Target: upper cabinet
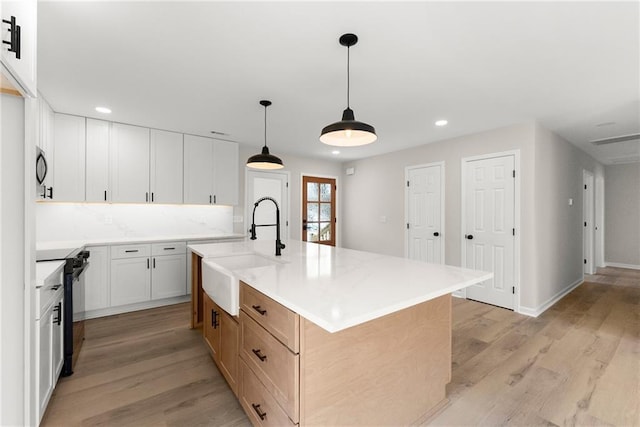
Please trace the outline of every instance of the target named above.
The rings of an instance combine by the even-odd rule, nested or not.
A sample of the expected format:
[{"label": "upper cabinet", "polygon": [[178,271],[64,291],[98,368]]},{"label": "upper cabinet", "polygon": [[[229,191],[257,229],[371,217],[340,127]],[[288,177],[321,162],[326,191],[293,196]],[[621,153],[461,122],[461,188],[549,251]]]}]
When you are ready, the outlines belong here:
[{"label": "upper cabinet", "polygon": [[238,204],[238,145],[234,143],[214,140],[207,138],[189,135],[184,136],[184,202],[191,204],[210,204],[233,205]]},{"label": "upper cabinet", "polygon": [[111,122],[87,118],[86,125],[86,202],[106,202],[111,200],[109,180],[109,154],[111,127]]},{"label": "upper cabinet", "polygon": [[150,201],[153,203],[183,203],[183,135],[179,133],[158,130],[152,129],[150,136],[151,140],[150,151],[150,188],[151,196]]},{"label": "upper cabinet", "polygon": [[1,25],[0,30],[2,40],[0,60],[2,65],[2,74],[17,84],[17,88],[24,96],[37,97],[36,77],[37,73],[36,51],[37,43],[37,0],[14,0],[8,1],[2,0],[0,4]]},{"label": "upper cabinet", "polygon": [[54,201],[75,202],[84,200],[85,194],[85,118],[77,116],[56,113],[55,116],[53,162],[53,183],[50,198]]},{"label": "upper cabinet", "polygon": [[112,202],[122,202],[145,203],[150,201],[149,186],[149,159],[150,129],[142,127],[113,123],[111,137],[111,176]]},{"label": "upper cabinet", "polygon": [[38,147],[45,153],[45,159],[48,159],[47,170],[44,180],[38,191],[37,199],[47,199],[52,194],[53,180],[54,138],[54,112],[41,95],[37,98],[38,110],[38,121],[36,119]]}]

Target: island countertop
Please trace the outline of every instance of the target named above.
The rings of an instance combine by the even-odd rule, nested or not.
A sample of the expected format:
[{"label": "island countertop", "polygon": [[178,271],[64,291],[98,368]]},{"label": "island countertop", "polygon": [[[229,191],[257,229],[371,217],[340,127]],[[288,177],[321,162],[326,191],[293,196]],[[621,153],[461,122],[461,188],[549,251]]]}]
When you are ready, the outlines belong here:
[{"label": "island countertop", "polygon": [[433,264],[397,257],[292,240],[287,241],[281,257],[275,257],[275,242],[268,240],[246,241],[239,242],[188,245],[192,251],[205,259],[254,253],[276,261],[273,265],[235,270],[233,274],[247,284],[329,332],[337,332],[404,309],[489,279],[493,277],[492,273],[445,265]]}]

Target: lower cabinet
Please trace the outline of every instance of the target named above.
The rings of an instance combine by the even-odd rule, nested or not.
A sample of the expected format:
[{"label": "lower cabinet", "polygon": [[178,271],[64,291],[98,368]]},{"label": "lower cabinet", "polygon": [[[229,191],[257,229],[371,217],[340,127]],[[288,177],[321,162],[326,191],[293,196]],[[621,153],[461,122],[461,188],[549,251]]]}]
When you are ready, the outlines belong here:
[{"label": "lower cabinet", "polygon": [[238,356],[239,336],[240,331],[238,321],[233,317],[217,306],[213,300],[205,293],[203,300],[204,315],[203,326],[203,337],[211,353],[212,358],[227,381],[234,394],[238,397],[238,386],[239,360]]},{"label": "lower cabinet", "polygon": [[110,292],[111,302],[111,306],[123,305],[149,301],[151,298],[151,286],[150,263],[149,257],[138,257],[136,258],[112,259],[111,264],[111,287]]}]

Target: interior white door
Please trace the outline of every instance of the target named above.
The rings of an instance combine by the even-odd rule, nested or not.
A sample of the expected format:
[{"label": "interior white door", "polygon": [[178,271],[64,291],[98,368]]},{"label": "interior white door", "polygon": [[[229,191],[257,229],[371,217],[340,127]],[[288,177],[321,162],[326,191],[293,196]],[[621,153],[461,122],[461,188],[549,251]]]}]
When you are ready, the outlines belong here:
[{"label": "interior white door", "polygon": [[508,155],[465,162],[465,189],[463,202],[465,211],[464,224],[464,246],[466,262],[465,266],[469,268],[494,272],[494,278],[467,288],[465,293],[468,298],[511,309],[514,305],[515,279],[515,165],[514,155]]},{"label": "interior white door", "polygon": [[430,166],[407,168],[407,219],[408,223],[407,236],[407,253],[409,258],[432,263],[443,263],[443,244],[444,240],[442,226],[442,165],[437,165]]},{"label": "interior white door", "polygon": [[594,274],[594,219],[594,175],[583,169],[583,254],[583,270],[585,274]]},{"label": "interior white door", "polygon": [[[287,186],[288,184],[288,173],[278,172],[269,172],[247,171],[247,178],[246,203],[245,207],[246,217],[246,228],[249,229],[252,223],[252,216],[255,202],[262,197],[272,197],[278,203],[280,211],[281,233],[281,240],[287,239],[289,235],[288,218],[289,206]],[[276,224],[276,209],[274,204],[268,201],[264,201],[255,210],[255,224]],[[256,227],[256,238],[262,240],[276,240],[276,227]]]}]

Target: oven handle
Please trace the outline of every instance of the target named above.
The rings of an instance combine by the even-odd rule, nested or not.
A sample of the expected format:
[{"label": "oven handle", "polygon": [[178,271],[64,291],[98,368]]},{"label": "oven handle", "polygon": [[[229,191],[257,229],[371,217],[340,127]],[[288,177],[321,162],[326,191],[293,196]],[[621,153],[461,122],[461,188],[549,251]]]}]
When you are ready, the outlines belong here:
[{"label": "oven handle", "polygon": [[80,267],[74,269],[73,274],[73,279],[74,281],[79,279],[80,275],[82,275],[87,267],[88,267],[90,263],[87,261]]}]

